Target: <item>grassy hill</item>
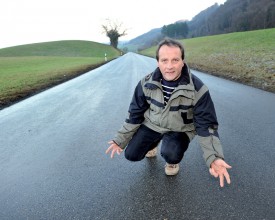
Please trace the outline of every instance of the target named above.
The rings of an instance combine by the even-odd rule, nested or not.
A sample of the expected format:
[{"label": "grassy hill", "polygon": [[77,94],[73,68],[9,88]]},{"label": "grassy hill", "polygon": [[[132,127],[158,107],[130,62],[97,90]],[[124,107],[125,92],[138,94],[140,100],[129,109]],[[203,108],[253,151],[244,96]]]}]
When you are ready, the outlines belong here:
[{"label": "grassy hill", "polygon": [[58,84],[90,70],[102,64],[106,63],[105,58],[105,52],[107,55],[107,59],[111,60],[121,55],[119,51],[108,45],[98,43],[89,41],[56,41],[54,42],[49,42],[25,45],[0,49],[0,109],[16,101],[26,97],[42,90]]},{"label": "grassy hill", "polygon": [[[203,71],[249,85],[268,91],[275,92],[275,28],[269,29],[245,32],[238,32],[234,33],[211,36],[180,40],[184,45],[186,52],[186,61],[191,68]],[[141,52],[142,54],[155,57],[156,47],[152,47]]]},{"label": "grassy hill", "polygon": [[64,41],[57,41],[41,43],[31,44],[24,45],[11,47],[0,49],[0,57],[11,57],[34,56],[52,56],[73,57],[104,57],[105,53],[107,53],[109,57],[115,57],[119,54],[118,51],[108,45],[94,42],[90,41],[70,40]]}]

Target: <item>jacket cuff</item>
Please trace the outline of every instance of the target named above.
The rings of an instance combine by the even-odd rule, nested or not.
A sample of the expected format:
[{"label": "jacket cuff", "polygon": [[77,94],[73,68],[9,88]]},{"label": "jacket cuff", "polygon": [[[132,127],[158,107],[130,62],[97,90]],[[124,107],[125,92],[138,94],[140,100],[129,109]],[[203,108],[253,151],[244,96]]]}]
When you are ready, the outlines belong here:
[{"label": "jacket cuff", "polygon": [[209,169],[213,161],[215,161],[216,157],[215,155],[211,155],[206,161],[206,164]]},{"label": "jacket cuff", "polygon": [[115,138],[114,140],[113,138],[113,142],[117,144],[121,149],[124,149],[125,148],[127,144],[122,144],[124,143]]},{"label": "jacket cuff", "polygon": [[130,124],[125,122],[121,128],[117,133],[113,140],[120,148],[124,149],[127,145],[128,143],[131,139],[134,134],[140,126],[140,124]]},{"label": "jacket cuff", "polygon": [[213,135],[211,135],[206,137],[198,136],[199,138],[199,143],[203,152],[203,156],[207,166],[210,168],[211,163],[216,159],[219,158],[224,159],[223,151],[222,146],[220,142],[219,138]]}]

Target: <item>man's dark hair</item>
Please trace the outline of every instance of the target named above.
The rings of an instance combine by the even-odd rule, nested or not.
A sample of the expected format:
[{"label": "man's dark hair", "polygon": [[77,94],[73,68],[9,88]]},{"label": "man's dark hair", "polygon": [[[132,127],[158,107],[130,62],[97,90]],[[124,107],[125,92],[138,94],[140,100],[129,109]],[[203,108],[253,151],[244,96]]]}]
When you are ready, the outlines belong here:
[{"label": "man's dark hair", "polygon": [[160,48],[164,45],[171,47],[179,47],[181,51],[182,55],[182,59],[183,61],[185,56],[184,49],[183,45],[179,42],[173,39],[169,38],[165,38],[165,39],[161,41],[158,45],[156,52],[156,58],[158,62],[159,60],[159,52]]}]

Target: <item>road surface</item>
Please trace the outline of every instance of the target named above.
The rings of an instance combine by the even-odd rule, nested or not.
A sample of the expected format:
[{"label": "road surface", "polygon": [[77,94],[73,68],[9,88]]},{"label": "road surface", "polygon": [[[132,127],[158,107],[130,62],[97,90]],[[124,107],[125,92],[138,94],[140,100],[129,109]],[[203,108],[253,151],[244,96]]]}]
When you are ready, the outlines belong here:
[{"label": "road surface", "polygon": [[180,165],[179,175],[168,178],[164,173],[165,162],[160,155],[153,159],[145,159],[139,162],[129,162],[121,155],[111,159],[105,153],[109,141],[120,127],[126,116],[129,103],[136,84],[140,78],[156,68],[156,60],[132,53],[127,54],[79,77],[57,86],[0,111],[0,219],[103,219],[112,220],[135,219],[139,220],[156,219],[164,220],[185,219],[262,219],[271,220],[275,218],[275,94],[270,93],[194,71],[193,72],[207,84],[215,104],[220,125],[219,131],[227,162],[233,167],[230,171],[232,184],[220,189],[218,180],[210,176],[202,156],[202,152],[195,138]]}]

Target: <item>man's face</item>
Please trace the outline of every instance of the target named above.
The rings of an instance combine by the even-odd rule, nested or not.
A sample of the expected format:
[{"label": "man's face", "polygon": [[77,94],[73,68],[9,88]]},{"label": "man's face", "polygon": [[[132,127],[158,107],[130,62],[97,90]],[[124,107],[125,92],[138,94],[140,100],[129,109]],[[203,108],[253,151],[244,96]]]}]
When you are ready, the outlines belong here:
[{"label": "man's face", "polygon": [[181,75],[181,71],[184,65],[184,61],[183,61],[181,56],[182,56],[180,48],[172,46],[163,45],[159,50],[159,55],[158,66],[162,74],[164,79],[168,81],[173,81],[177,80],[180,76]]}]

